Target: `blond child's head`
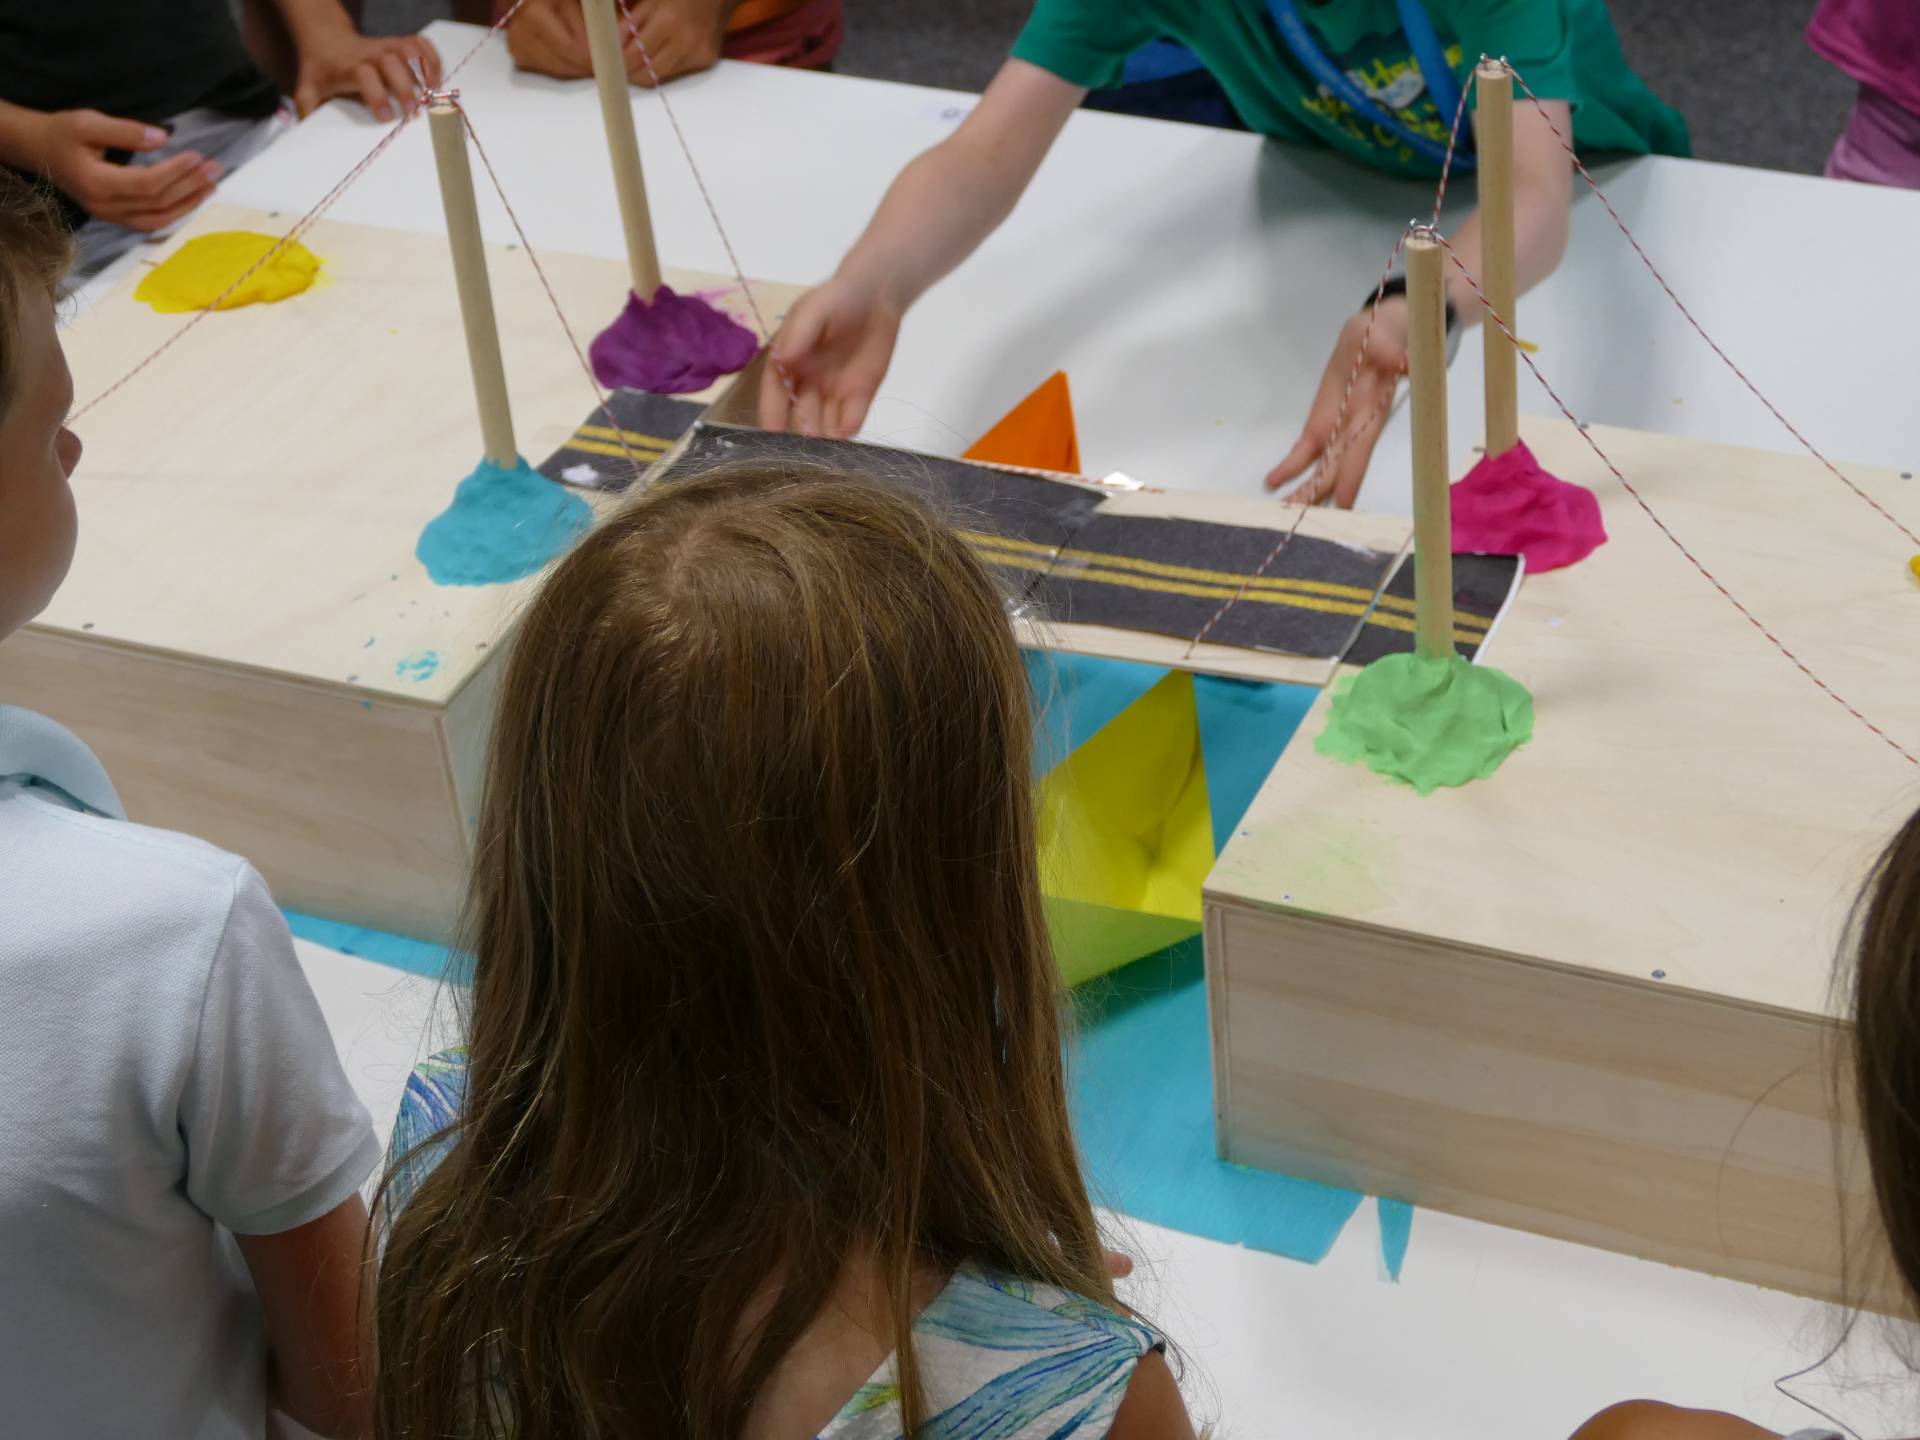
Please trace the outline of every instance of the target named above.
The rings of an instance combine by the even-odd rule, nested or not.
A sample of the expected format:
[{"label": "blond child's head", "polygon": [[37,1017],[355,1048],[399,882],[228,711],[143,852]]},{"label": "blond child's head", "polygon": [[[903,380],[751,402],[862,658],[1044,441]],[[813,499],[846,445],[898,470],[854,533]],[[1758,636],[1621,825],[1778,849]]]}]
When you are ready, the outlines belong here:
[{"label": "blond child's head", "polygon": [[0,168],[0,640],[40,613],[64,579],[72,556],[77,521],[68,480],[80,456],[80,440],[64,426],[73,398],[72,383],[56,332],[54,308],[57,287],[70,258],[70,241],[49,201],[33,187]]},{"label": "blond child's head", "polygon": [[960,538],[915,504],[865,481],[752,465],[660,487],[611,517],[559,566],[528,611],[503,684],[479,834],[468,938],[475,959],[467,1098],[452,1151],[394,1222],[378,1287],[379,1409],[383,1433],[737,1435],[754,1396],[857,1249],[885,1275],[912,1410],[911,1285],[925,1269],[974,1260],[1108,1302],[1112,1295],[1068,1123],[1054,973],[1036,870],[1029,687],[1000,592]]}]

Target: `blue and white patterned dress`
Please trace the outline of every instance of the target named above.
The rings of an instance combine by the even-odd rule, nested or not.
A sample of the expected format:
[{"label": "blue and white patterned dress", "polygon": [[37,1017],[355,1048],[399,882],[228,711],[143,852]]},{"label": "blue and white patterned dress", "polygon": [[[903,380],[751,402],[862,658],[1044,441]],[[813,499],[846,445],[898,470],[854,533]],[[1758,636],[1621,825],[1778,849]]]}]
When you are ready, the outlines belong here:
[{"label": "blue and white patterned dress", "polygon": [[[976,1265],[963,1265],[919,1316],[913,1330],[928,1418],[919,1431],[922,1440],[1098,1440],[1107,1434],[1140,1358],[1165,1344],[1161,1336],[1146,1324],[1076,1295],[1013,1278]],[[407,1081],[394,1133],[392,1153],[397,1157],[423,1145],[392,1182],[388,1203],[396,1211],[404,1207],[422,1178],[443,1158],[451,1142],[441,1137],[461,1112],[465,1082],[465,1052],[451,1049],[421,1063]],[[822,1431],[819,1440],[900,1440],[904,1433],[893,1359],[889,1358]]]}]

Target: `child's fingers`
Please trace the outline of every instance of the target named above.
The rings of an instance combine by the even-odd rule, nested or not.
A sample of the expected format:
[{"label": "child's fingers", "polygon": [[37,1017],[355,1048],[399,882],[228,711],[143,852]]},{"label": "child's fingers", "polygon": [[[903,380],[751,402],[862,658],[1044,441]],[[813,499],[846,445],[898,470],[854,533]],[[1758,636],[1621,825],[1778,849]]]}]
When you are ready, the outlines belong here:
[{"label": "child's fingers", "polygon": [[[566,41],[585,58],[590,61],[590,44],[587,33],[583,6],[578,3],[563,3],[558,9],[546,8],[544,13],[553,20],[559,32]],[[626,23],[621,20],[622,31]]]},{"label": "child's fingers", "polygon": [[210,192],[225,170],[217,161],[204,161],[186,169],[173,181],[153,195],[143,208],[159,211],[172,209],[182,203],[195,202]]},{"label": "child's fingers", "polygon": [[1387,404],[1370,404],[1355,423],[1339,458],[1333,486],[1334,503],[1345,510],[1352,507],[1363,484],[1374,448],[1385,421],[1388,409]]},{"label": "child's fingers", "polygon": [[777,433],[787,429],[790,405],[787,386],[792,377],[777,357],[770,355],[761,377],[758,407],[759,428]]},{"label": "child's fingers", "polygon": [[1265,478],[1265,489],[1276,490],[1303,474],[1324,449],[1325,437],[1310,424],[1303,432],[1287,455],[1271,469]]},{"label": "child's fingers", "polygon": [[410,40],[410,49],[426,78],[429,88],[437,89],[441,83],[444,71],[443,63],[438,51],[431,41],[422,36],[415,36]]},{"label": "child's fingers", "polygon": [[188,151],[168,158],[151,166],[127,166],[101,162],[92,169],[94,177],[92,195],[96,202],[118,203],[125,210],[146,210],[158,208],[167,203],[172,192],[197,185],[210,189],[211,181],[205,177],[204,167],[210,163],[196,152]]},{"label": "child's fingers", "polygon": [[360,62],[352,71],[351,84],[361,100],[375,117],[383,122],[392,119],[392,110],[386,86],[377,67],[371,62]]},{"label": "child's fingers", "polygon": [[1330,467],[1324,464],[1318,468],[1303,482],[1281,497],[1284,503],[1311,506],[1320,504],[1333,489],[1334,481]]},{"label": "child's fingers", "polygon": [[378,58],[378,69],[390,95],[399,101],[405,111],[412,111],[417,104],[418,86],[414,76],[405,63],[407,56],[398,49],[384,52]]},{"label": "child's fingers", "polygon": [[389,121],[394,118],[394,98],[386,86],[386,79],[374,61],[364,60],[353,68],[353,87],[359,94],[361,101],[378,121]]},{"label": "child's fingers", "polygon": [[789,420],[789,430],[805,436],[818,437],[823,435],[823,401],[818,389],[803,385],[795,398]]},{"label": "child's fingers", "polygon": [[[683,63],[679,35],[665,11],[655,6],[642,15],[636,28],[638,40],[629,35],[629,76],[640,85],[650,87],[657,81],[663,82],[677,76]],[[638,54],[644,48],[644,56]]]},{"label": "child's fingers", "polygon": [[113,117],[97,111],[86,110],[76,113],[73,123],[75,136],[88,146],[102,150],[117,149],[138,152],[150,151],[165,146],[170,133],[162,127],[135,120]]},{"label": "child's fingers", "polygon": [[143,211],[124,217],[121,222],[130,228],[146,232],[162,230],[188,215],[208,198],[208,191],[198,191],[165,207]]},{"label": "child's fingers", "polygon": [[845,391],[837,397],[831,412],[829,434],[836,438],[850,438],[861,428],[869,411],[875,388],[862,385]]},{"label": "child's fingers", "polygon": [[203,203],[213,192],[213,182],[201,172],[186,177],[185,181],[150,201],[131,201],[126,204],[121,222],[132,228],[149,231],[162,228]]}]

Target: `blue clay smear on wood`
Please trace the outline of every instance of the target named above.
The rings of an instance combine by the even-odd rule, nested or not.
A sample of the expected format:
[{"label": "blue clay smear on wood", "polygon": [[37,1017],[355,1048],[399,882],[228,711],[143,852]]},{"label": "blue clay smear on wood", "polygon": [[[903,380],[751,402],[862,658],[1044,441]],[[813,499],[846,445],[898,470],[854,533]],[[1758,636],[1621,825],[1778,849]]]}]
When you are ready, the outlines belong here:
[{"label": "blue clay smear on wood", "polygon": [[429,650],[402,659],[396,663],[396,677],[418,683],[424,682],[436,674],[442,660],[437,651]]},{"label": "blue clay smear on wood", "polygon": [[459,483],[451,505],[423,529],[415,553],[436,585],[485,585],[507,583],[536,573],[571,546],[592,525],[593,511],[583,498],[536,473],[522,458],[510,469],[484,460]]}]

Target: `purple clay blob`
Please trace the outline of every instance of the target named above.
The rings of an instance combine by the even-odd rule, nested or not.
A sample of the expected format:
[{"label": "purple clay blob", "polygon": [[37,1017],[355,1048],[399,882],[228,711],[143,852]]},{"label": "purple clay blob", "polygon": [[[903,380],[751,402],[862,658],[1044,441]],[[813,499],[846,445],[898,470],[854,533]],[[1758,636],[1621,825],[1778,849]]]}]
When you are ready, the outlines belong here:
[{"label": "purple clay blob", "polygon": [[681,296],[663,283],[649,302],[631,293],[619,316],[594,339],[589,351],[595,375],[602,385],[661,394],[691,393],[705,389],[721,376],[739,371],[751,361],[759,348],[754,334],[699,296]]}]

